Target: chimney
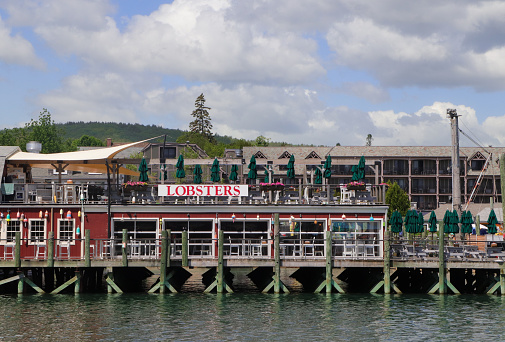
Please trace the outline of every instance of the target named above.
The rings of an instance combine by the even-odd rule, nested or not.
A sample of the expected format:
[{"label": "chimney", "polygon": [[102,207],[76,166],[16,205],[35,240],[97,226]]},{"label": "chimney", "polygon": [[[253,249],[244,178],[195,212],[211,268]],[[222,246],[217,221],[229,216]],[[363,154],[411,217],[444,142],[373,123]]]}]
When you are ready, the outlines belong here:
[{"label": "chimney", "polygon": [[113,142],[112,144],[112,138],[107,138],[107,145],[105,146],[110,147],[112,147]]}]

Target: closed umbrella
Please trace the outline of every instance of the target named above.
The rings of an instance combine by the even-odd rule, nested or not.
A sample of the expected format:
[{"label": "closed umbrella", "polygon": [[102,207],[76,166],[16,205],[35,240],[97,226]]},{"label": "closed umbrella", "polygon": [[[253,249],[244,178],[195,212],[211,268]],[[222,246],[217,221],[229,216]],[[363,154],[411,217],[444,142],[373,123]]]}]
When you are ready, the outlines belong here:
[{"label": "closed umbrella", "polygon": [[491,234],[496,234],[497,232],[496,224],[498,224],[498,222],[494,209],[491,209],[487,222],[488,226],[488,233]]},{"label": "closed umbrella", "polygon": [[450,220],[452,213],[448,210],[446,210],[443,220],[444,224],[444,233],[451,233],[451,225]]},{"label": "closed umbrella", "polygon": [[417,231],[417,223],[418,219],[417,212],[413,210],[408,210],[405,219],[405,231],[408,233],[416,233]]},{"label": "closed umbrella", "polygon": [[214,182],[219,182],[220,180],[220,169],[219,162],[217,158],[215,158],[211,168],[211,181]]},{"label": "closed umbrella", "polygon": [[417,233],[423,233],[424,231],[424,217],[420,211],[418,214],[417,229]]},{"label": "closed umbrella", "polygon": [[265,175],[264,182],[264,183],[268,183],[270,182],[269,179],[269,173],[267,168],[265,168],[264,175]]},{"label": "closed umbrella", "polygon": [[249,169],[248,176],[249,179],[257,179],[256,161],[256,159],[254,155],[253,155],[250,160],[250,162],[248,166]]},{"label": "closed umbrella", "polygon": [[185,178],[186,174],[185,175],[184,164],[184,159],[182,154],[180,154],[177,161],[176,166],[177,170],[176,171],[176,178],[182,179],[180,178]]},{"label": "closed umbrella", "polygon": [[314,183],[317,184],[322,184],[322,173],[321,171],[317,166],[315,172],[315,176]]},{"label": "closed umbrella", "polygon": [[357,174],[358,180],[361,180],[365,178],[365,158],[366,157],[362,156],[361,157],[358,164],[357,170]]},{"label": "closed umbrella", "polygon": [[434,211],[432,211],[428,220],[429,230],[432,234],[431,235],[433,241],[433,235],[437,230],[437,219],[436,215]]},{"label": "closed umbrella", "polygon": [[392,215],[389,222],[391,226],[391,232],[395,233],[399,233],[402,232],[403,224],[403,220],[399,211],[395,210]]},{"label": "closed umbrella", "polygon": [[464,211],[461,216],[461,233],[466,234],[471,234],[472,232],[473,217],[470,211]]},{"label": "closed umbrella", "polygon": [[200,165],[198,164],[196,164],[194,169],[193,172],[194,177],[193,182],[196,184],[201,184],[202,182],[202,169]]},{"label": "closed umbrella", "polygon": [[331,176],[331,156],[328,155],[324,164],[324,172],[323,177],[327,179],[329,179]]},{"label": "closed umbrella", "polygon": [[288,179],[294,179],[295,177],[295,172],[294,167],[295,159],[294,154],[292,154],[289,159],[287,166],[287,171],[286,175]]},{"label": "closed umbrella", "polygon": [[459,227],[458,223],[460,222],[457,211],[455,210],[454,209],[452,213],[451,226],[451,233],[457,234],[458,232],[459,234]]},{"label": "closed umbrella", "polygon": [[357,165],[353,165],[351,168],[352,176],[351,181],[357,181],[359,180],[358,175],[358,167]]},{"label": "closed umbrella", "polygon": [[238,165],[234,165],[236,164],[232,165],[230,174],[229,179],[232,181],[237,181],[238,177]]},{"label": "closed umbrella", "polygon": [[138,170],[140,174],[139,177],[139,182],[148,182],[148,173],[147,175],[148,170],[147,163],[145,159],[146,158],[142,158],[141,162],[140,162]]}]

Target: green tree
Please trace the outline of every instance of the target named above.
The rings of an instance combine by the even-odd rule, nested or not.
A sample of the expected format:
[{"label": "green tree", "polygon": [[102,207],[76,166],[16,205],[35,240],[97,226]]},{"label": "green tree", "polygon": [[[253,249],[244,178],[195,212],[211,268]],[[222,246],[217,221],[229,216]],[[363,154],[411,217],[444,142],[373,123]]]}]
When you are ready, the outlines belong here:
[{"label": "green tree", "polygon": [[261,135],[256,138],[255,143],[256,146],[269,146],[271,139],[265,137]]},{"label": "green tree", "polygon": [[57,127],[52,119],[49,111],[44,108],[42,112],[40,112],[38,121],[33,119],[25,125],[25,128],[28,133],[28,137],[30,141],[39,141],[42,145],[42,153],[53,153],[62,152],[64,149],[64,143],[63,139],[64,131]]},{"label": "green tree", "polygon": [[410,201],[407,193],[395,182],[393,184],[389,183],[388,191],[387,189],[386,194],[385,202],[389,206],[388,213],[388,217],[391,217],[391,215],[394,210],[398,210],[402,216],[405,216],[407,212],[410,208]]},{"label": "green tree", "polygon": [[372,146],[372,143],[373,139],[372,134],[368,134],[366,138],[366,146]]},{"label": "green tree", "polygon": [[198,133],[205,137],[210,141],[214,140],[213,139],[213,135],[211,131],[212,128],[211,119],[208,111],[212,108],[205,106],[205,100],[203,92],[195,101],[195,105],[196,109],[191,114],[195,119],[194,121],[190,122],[189,127],[190,132],[194,133]]},{"label": "green tree", "polygon": [[92,136],[84,135],[82,135],[81,138],[73,140],[72,145],[74,150],[78,150],[76,149],[81,146],[90,147],[104,147],[105,143],[99,139]]}]

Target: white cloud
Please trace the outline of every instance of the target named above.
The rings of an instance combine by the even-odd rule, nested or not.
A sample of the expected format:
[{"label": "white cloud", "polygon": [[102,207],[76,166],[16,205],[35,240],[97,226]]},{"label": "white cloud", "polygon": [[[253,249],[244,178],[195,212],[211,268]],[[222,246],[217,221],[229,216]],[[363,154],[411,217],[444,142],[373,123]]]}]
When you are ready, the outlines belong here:
[{"label": "white cloud", "polygon": [[45,65],[43,61],[38,58],[31,43],[20,35],[19,34],[13,35],[11,33],[11,29],[6,26],[4,21],[0,17],[0,61],[7,64],[14,64],[34,67],[40,69],[44,68]]},{"label": "white cloud", "polygon": [[384,102],[390,100],[390,96],[386,90],[369,83],[365,82],[344,82],[341,86],[337,87],[337,91],[358,97],[365,99],[372,103],[379,103]]}]

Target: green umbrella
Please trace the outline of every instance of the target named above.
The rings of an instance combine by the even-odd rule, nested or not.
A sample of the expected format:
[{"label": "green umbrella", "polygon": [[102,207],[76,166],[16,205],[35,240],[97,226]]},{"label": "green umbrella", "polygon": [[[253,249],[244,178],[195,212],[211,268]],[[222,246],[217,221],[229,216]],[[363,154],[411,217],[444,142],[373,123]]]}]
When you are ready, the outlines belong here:
[{"label": "green umbrella", "polygon": [[452,225],[451,229],[451,233],[455,233],[453,234],[459,233],[459,227],[458,223],[460,222],[457,211],[454,209],[452,213],[451,225]]},{"label": "green umbrella", "polygon": [[389,222],[391,226],[391,232],[395,233],[399,233],[402,231],[403,225],[403,220],[400,213],[396,209],[392,214]]},{"label": "green umbrella", "polygon": [[193,170],[194,180],[193,180],[195,184],[201,184],[202,182],[202,169],[200,165],[198,163]]},{"label": "green umbrella", "polygon": [[186,174],[185,175],[184,164],[184,159],[182,154],[180,154],[178,158],[178,160],[176,164],[177,171],[176,172],[176,178],[185,178]]},{"label": "green umbrella", "polygon": [[424,217],[420,211],[418,214],[417,229],[417,233],[423,233],[424,231]]},{"label": "green umbrella", "polygon": [[497,232],[496,224],[498,224],[498,222],[494,209],[491,209],[487,222],[488,226],[488,233],[491,234],[496,234]]},{"label": "green umbrella", "polygon": [[238,165],[232,165],[230,174],[229,179],[232,181],[237,181],[238,177]]},{"label": "green umbrella", "polygon": [[264,182],[264,183],[268,183],[270,182],[269,179],[269,173],[267,168],[265,168],[264,175],[265,175]]},{"label": "green umbrella", "polygon": [[215,158],[211,168],[211,181],[214,182],[219,182],[220,180],[220,169],[219,162],[217,158]]},{"label": "green umbrella", "polygon": [[256,163],[256,159],[254,155],[253,155],[250,160],[250,162],[248,166],[249,169],[248,176],[249,179],[256,179],[257,177]]},{"label": "green umbrella", "polygon": [[470,211],[465,211],[462,213],[461,220],[461,233],[466,234],[471,234],[472,232],[473,217]]},{"label": "green umbrella", "polygon": [[432,233],[436,232],[437,230],[437,219],[436,215],[434,211],[432,211],[428,220],[429,227],[429,231]]},{"label": "green umbrella", "polygon": [[327,179],[329,179],[331,176],[331,157],[332,156],[328,155],[324,164],[324,172],[323,177]]},{"label": "green umbrella", "polygon": [[352,176],[351,181],[357,181],[359,180],[358,175],[358,171],[357,173],[358,167],[357,165],[353,165],[351,168]]},{"label": "green umbrella", "polygon": [[444,224],[444,233],[451,233],[450,218],[450,216],[453,214],[448,210],[446,210],[443,220]]},{"label": "green umbrella", "polygon": [[139,178],[139,182],[148,182],[148,173],[147,175],[148,170],[147,163],[145,159],[146,158],[142,158],[141,162],[140,162],[138,170],[140,173]]},{"label": "green umbrella", "polygon": [[295,158],[293,154],[290,157],[290,158],[287,165],[287,172],[286,174],[288,179],[294,179],[295,177],[295,173],[294,168]]},{"label": "green umbrella", "polygon": [[322,173],[320,169],[321,168],[316,167],[315,173],[315,177],[314,182],[316,184],[322,184]]},{"label": "green umbrella", "polygon": [[405,219],[405,231],[408,233],[416,233],[417,231],[417,226],[418,216],[416,211],[412,210],[408,210]]},{"label": "green umbrella", "polygon": [[357,174],[358,180],[361,180],[365,178],[365,158],[366,157],[362,156],[361,157],[358,164],[357,169]]}]

